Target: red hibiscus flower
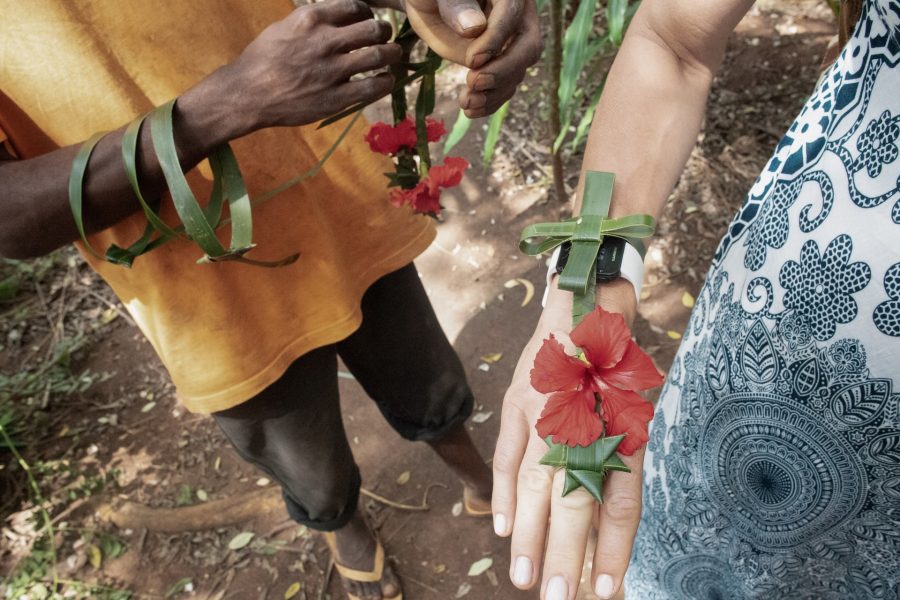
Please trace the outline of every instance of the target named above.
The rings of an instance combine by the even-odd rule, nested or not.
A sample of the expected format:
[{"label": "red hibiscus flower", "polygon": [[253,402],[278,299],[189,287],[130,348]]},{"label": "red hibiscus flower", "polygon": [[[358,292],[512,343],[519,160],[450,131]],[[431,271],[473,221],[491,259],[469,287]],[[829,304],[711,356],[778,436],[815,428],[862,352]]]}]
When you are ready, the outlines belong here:
[{"label": "red hibiscus flower", "polygon": [[[381,122],[377,122],[371,126],[365,137],[372,151],[380,154],[393,155],[404,149],[413,149],[417,144],[417,138],[415,121],[409,117],[394,126]],[[437,142],[446,132],[444,122],[426,117],[426,134],[428,142]]]},{"label": "red hibiscus flower", "polygon": [[409,205],[417,212],[425,214],[439,214],[441,209],[439,202],[440,190],[429,185],[429,181],[426,179],[419,182],[414,188],[408,189],[394,188],[391,190],[390,199],[393,205],[399,207],[405,204]]},{"label": "red hibiscus flower", "polygon": [[[443,121],[439,121],[428,117],[426,119],[426,133],[428,142],[437,142],[447,133]],[[412,122],[412,119],[407,119],[411,122]]]},{"label": "red hibiscus flower", "polygon": [[636,392],[656,387],[664,381],[650,358],[633,340],[622,315],[608,312],[599,307],[583,319],[571,334],[571,339],[583,352],[584,360],[567,355],[562,345],[551,335],[544,343],[537,354],[531,374],[531,385],[539,392],[551,395],[536,425],[538,433],[542,438],[552,436],[554,442],[575,446],[588,446],[604,433],[609,436],[626,434],[617,451],[624,455],[631,455],[647,441],[647,426],[653,415],[653,406]]},{"label": "red hibiscus flower", "polygon": [[391,190],[390,199],[393,204],[398,207],[408,203],[418,213],[439,215],[441,207],[439,202],[441,189],[457,186],[461,181],[464,172],[470,164],[462,157],[446,157],[443,165],[434,166],[429,171],[429,175],[418,183],[414,188],[408,189],[395,188]]}]

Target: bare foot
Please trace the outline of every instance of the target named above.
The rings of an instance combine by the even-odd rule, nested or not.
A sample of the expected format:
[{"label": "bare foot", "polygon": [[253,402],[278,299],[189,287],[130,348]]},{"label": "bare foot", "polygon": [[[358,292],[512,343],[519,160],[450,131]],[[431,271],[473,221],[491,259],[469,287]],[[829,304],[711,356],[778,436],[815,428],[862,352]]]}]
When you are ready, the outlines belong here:
[{"label": "bare foot", "polygon": [[429,444],[445,463],[449,466],[464,485],[464,503],[469,514],[479,515],[486,515],[490,513],[492,488],[493,483],[491,470],[480,456],[464,426],[461,424],[448,431],[446,435],[439,439],[428,441]]},{"label": "bare foot", "polygon": [[[332,552],[336,564],[351,569],[362,571],[374,571],[377,545],[376,538],[360,515],[356,514],[346,526],[334,532],[334,546]],[[363,582],[341,576],[345,591],[361,600],[390,600],[400,595],[400,582],[385,558],[380,582]]]}]

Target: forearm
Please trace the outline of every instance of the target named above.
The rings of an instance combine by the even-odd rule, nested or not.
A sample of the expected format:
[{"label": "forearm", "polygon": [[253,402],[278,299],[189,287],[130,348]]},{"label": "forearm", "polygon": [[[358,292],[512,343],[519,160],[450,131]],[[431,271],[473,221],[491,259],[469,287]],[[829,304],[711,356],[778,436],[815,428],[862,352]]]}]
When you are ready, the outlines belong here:
[{"label": "forearm", "polygon": [[[0,256],[19,258],[39,256],[72,241],[78,237],[68,198],[68,181],[72,163],[81,144],[77,144],[31,159],[0,162]],[[174,124],[176,144],[183,169],[191,169],[217,145],[242,133],[244,125],[222,98],[227,71],[223,69],[214,73],[181,96],[176,104]],[[123,127],[104,136],[95,148],[84,179],[84,220],[87,232],[96,232],[112,225],[141,209],[126,176],[121,151]],[[152,146],[149,123],[145,122],[140,135],[137,154],[138,175],[144,197],[151,203],[157,202],[167,186]]]},{"label": "forearm", "polygon": [[622,47],[612,67],[591,128],[582,169],[615,172],[616,181],[611,210],[611,216],[642,213],[658,217],[665,202],[677,182],[695,144],[702,124],[711,83],[722,60],[729,35],[752,4],[752,0],[645,0],[633,19]]}]

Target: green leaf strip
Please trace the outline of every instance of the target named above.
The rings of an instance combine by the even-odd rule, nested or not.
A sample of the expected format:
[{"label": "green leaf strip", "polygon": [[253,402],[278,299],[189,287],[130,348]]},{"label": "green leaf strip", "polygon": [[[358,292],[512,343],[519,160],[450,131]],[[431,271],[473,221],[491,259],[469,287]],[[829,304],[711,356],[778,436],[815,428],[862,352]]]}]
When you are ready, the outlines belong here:
[{"label": "green leaf strip", "polygon": [[132,122],[126,129],[122,139],[122,155],[125,166],[126,175],[134,193],[138,200],[150,225],[164,237],[175,237],[180,234],[165,223],[156,213],[145,199],[141,191],[138,179],[136,160],[138,140],[141,127],[148,115],[143,115]]},{"label": "green leaf strip", "polygon": [[198,244],[209,258],[221,257],[229,253],[218,240],[213,229],[190,188],[182,171],[176,149],[173,130],[173,109],[175,101],[173,100],[156,109],[150,116],[151,136],[155,150],[176,210],[189,237]]},{"label": "green leaf strip", "polygon": [[87,239],[83,218],[83,183],[90,157],[98,142],[105,136],[107,132],[101,132],[90,137],[79,149],[73,161],[68,184],[68,193],[70,208],[75,222],[76,228],[87,251],[92,255],[101,260],[105,259],[91,245]]}]

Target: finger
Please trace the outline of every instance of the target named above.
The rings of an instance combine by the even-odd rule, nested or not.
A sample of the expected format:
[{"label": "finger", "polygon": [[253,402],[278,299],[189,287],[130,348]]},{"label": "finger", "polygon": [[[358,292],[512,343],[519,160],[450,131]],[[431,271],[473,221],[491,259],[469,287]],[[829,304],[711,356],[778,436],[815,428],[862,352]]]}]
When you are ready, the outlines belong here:
[{"label": "finger", "polygon": [[552,485],[553,471],[551,467],[539,464],[539,460],[547,450],[547,446],[535,434],[530,436],[519,472],[516,492],[517,500],[511,542],[511,569],[510,576],[514,585],[521,589],[530,589],[537,580],[537,567],[541,562],[550,509],[550,497]]},{"label": "finger", "polygon": [[385,44],[392,37],[392,29],[390,23],[373,19],[369,19],[336,29],[334,39],[334,53],[343,53],[378,44]]},{"label": "finger", "polygon": [[355,74],[379,69],[400,62],[402,58],[402,48],[397,44],[385,44],[372,46],[358,50],[347,55],[340,57],[341,71],[347,78]]},{"label": "finger", "polygon": [[[501,108],[506,101],[514,95],[515,87],[512,87],[506,90],[493,90],[485,94],[475,93],[483,96],[483,105],[477,108],[464,109],[464,113],[471,119],[485,117],[491,115]],[[482,101],[473,99],[474,104]]]},{"label": "finger", "polygon": [[373,76],[354,80],[340,85],[335,91],[332,98],[323,100],[334,108],[334,114],[348,107],[361,102],[370,102],[378,99],[390,93],[394,84],[394,77],[387,73],[380,73]]},{"label": "finger", "polygon": [[597,510],[597,503],[587,491],[580,488],[563,497],[566,475],[564,470],[557,470],[554,475],[551,499],[551,520],[543,569],[543,597],[547,600],[568,600],[574,597],[579,584],[584,563],[587,542],[592,524],[592,518]]},{"label": "finger", "polygon": [[472,68],[479,68],[495,57],[500,55],[507,43],[521,28],[523,24],[522,20],[526,4],[535,2],[533,0],[497,0],[491,9],[484,32],[471,43],[466,53],[466,65]]},{"label": "finger", "polygon": [[327,0],[299,8],[294,11],[293,15],[297,15],[297,19],[315,21],[315,23],[325,23],[337,26],[342,26],[374,18],[371,8],[360,0]]},{"label": "finger", "polygon": [[484,31],[487,24],[487,20],[481,7],[476,0],[438,0],[437,2],[440,14],[444,22],[459,34],[465,37],[477,37]]},{"label": "finger", "polygon": [[509,403],[504,405],[501,417],[500,430],[492,463],[494,480],[492,498],[492,508],[495,534],[506,538],[512,532],[513,520],[516,508],[516,490],[518,475],[529,436],[530,428],[526,417],[519,408]]},{"label": "finger", "polygon": [[623,461],[631,469],[631,473],[616,471],[610,472],[604,487],[604,501],[600,508],[600,515],[596,549],[594,554],[592,580],[595,594],[604,599],[612,598],[621,585],[630,560],[635,536],[640,521],[642,490],[642,466],[644,448],[630,456],[622,456]]}]

